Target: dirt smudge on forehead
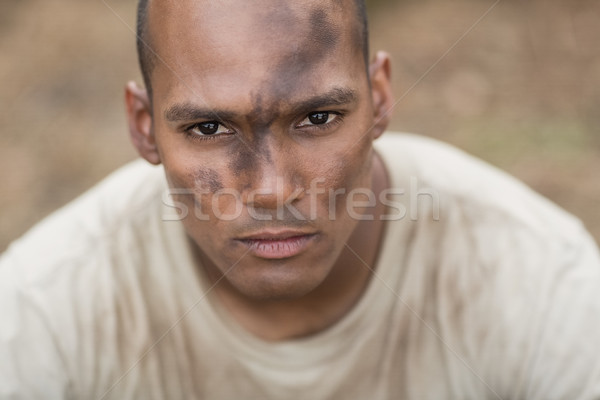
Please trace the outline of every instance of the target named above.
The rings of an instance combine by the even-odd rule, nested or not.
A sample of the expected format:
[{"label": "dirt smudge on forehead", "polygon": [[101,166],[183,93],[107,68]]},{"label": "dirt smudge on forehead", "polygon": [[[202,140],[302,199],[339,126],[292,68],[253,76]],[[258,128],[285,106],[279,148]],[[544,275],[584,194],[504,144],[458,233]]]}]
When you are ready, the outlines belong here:
[{"label": "dirt smudge on forehead", "polygon": [[264,43],[265,49],[273,51],[268,58],[278,60],[273,64],[266,58],[265,70],[266,76],[255,92],[251,93],[251,110],[246,119],[250,131],[249,140],[240,146],[236,146],[230,152],[231,159],[229,164],[232,169],[241,173],[250,173],[261,162],[272,163],[272,156],[266,140],[274,134],[274,125],[283,113],[286,103],[293,97],[298,98],[297,92],[307,93],[307,89],[316,84],[317,70],[324,60],[333,53],[342,41],[342,30],[340,14],[344,12],[335,4],[320,4],[309,9],[293,9],[288,2],[282,1],[272,8],[260,12],[256,24],[261,30],[257,39],[261,40],[258,46]]},{"label": "dirt smudge on forehead", "polygon": [[267,29],[274,35],[274,52],[280,52],[279,61],[269,71],[268,76],[260,86],[259,92],[252,94],[253,109],[248,119],[249,124],[254,124],[253,128],[260,134],[268,133],[270,127],[280,114],[282,105],[299,90],[301,86],[314,84],[311,80],[311,75],[329,53],[333,51],[340,42],[341,28],[332,21],[332,7],[324,6],[315,7],[305,15],[300,15],[292,10],[286,5],[283,10],[278,10],[267,17],[270,24]]},{"label": "dirt smudge on forehead", "polygon": [[276,65],[265,90],[268,94],[270,99],[280,100],[289,96],[302,84],[311,84],[305,79],[329,53],[333,51],[340,41],[341,32],[339,27],[332,22],[330,7],[321,6],[313,8],[310,12],[309,16],[302,21],[297,21],[293,31],[289,31],[291,51],[282,54],[281,61]]},{"label": "dirt smudge on forehead", "polygon": [[311,11],[310,20],[311,33],[309,38],[310,42],[314,43],[325,51],[335,47],[339,40],[340,36],[340,29],[330,21],[326,10],[322,8],[316,8]]}]

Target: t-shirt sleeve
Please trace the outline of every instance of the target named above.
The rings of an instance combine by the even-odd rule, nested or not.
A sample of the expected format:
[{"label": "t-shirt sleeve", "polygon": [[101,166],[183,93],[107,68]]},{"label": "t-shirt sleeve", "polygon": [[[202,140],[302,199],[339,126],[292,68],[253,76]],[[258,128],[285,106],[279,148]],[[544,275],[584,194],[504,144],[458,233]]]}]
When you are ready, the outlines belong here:
[{"label": "t-shirt sleeve", "polygon": [[[521,359],[512,360],[523,364],[516,367],[524,373],[513,383],[513,398],[556,400],[600,400],[600,259],[597,246],[587,233],[583,233],[580,239],[572,242],[579,244],[572,247],[554,247],[546,261],[553,265],[548,268],[548,273],[540,277],[534,284],[535,292],[532,297],[532,312],[521,321],[533,329],[527,331],[526,347]],[[513,328],[518,331],[519,326]]]},{"label": "t-shirt sleeve", "polygon": [[[440,333],[449,347],[447,372],[457,389],[454,393],[456,398],[496,398],[559,400],[600,400],[600,258],[597,245],[577,221],[569,220],[561,225],[562,230],[549,230],[545,232],[535,227],[509,221],[503,224],[499,217],[494,217],[491,223],[480,224],[474,235],[465,235],[464,251],[458,251],[456,260],[447,260],[438,279],[439,290],[446,301],[440,304]],[[464,253],[470,251],[470,262],[465,262]],[[461,241],[455,241],[455,247],[460,247]]]},{"label": "t-shirt sleeve", "polygon": [[44,399],[69,399],[68,381],[60,351],[57,344],[56,333],[52,331],[46,317],[37,306],[24,283],[21,267],[11,254],[4,254],[0,259],[0,313],[1,317],[0,328],[0,399],[28,399],[29,400]]}]

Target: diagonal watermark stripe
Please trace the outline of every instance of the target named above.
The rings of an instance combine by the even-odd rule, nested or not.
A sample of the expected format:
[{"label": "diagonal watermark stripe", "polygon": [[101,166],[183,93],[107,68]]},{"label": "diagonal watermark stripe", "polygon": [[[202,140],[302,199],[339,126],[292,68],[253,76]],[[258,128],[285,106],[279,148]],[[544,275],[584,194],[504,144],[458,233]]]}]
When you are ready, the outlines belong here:
[{"label": "diagonal watermark stripe", "polygon": [[383,113],[371,126],[346,152],[350,152],[364,137],[368,135],[377,124],[391,113],[400,102],[405,98],[447,57],[465,37],[469,35],[473,30],[502,0],[496,0],[466,31],[433,63],[394,103],[390,108]]},{"label": "diagonal watermark stripe", "polygon": [[220,278],[211,286],[207,290],[183,315],[176,320],[174,324],[161,335],[141,356],[134,364],[130,366],[128,370],[115,381],[115,383],[97,400],[103,400],[137,367],[166,337],[170,335],[173,330],[192,312],[229,273],[232,270],[238,265],[241,261],[253,248],[249,248]]},{"label": "diagonal watermark stripe", "polygon": [[384,285],[423,325],[469,370],[483,385],[500,400],[504,399],[467,363],[438,333],[394,290],[384,279],[379,276],[375,270],[371,267],[345,242],[345,247],[372,273],[374,277]]}]

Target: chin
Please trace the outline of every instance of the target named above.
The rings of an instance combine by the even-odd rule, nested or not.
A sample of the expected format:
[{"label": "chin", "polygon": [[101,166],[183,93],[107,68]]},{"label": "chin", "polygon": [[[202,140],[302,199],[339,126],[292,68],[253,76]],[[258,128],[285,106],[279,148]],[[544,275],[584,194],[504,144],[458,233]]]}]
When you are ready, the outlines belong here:
[{"label": "chin", "polygon": [[307,264],[303,267],[299,267],[282,263],[271,263],[271,265],[264,266],[257,266],[251,267],[252,271],[236,271],[231,274],[227,278],[230,284],[241,294],[246,297],[259,301],[281,301],[294,300],[307,295],[316,289],[322,284],[329,272],[329,268],[323,267],[315,268],[314,264]]}]

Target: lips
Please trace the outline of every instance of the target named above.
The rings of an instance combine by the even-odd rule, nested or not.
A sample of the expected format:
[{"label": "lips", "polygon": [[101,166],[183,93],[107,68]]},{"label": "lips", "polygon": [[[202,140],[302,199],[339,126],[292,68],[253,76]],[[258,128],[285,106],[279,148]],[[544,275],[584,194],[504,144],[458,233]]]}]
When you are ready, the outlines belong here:
[{"label": "lips", "polygon": [[240,243],[249,248],[250,252],[257,257],[267,259],[281,259],[295,256],[306,250],[310,244],[316,237],[317,233],[307,233],[295,231],[287,231],[277,232],[263,231],[236,239]]}]

